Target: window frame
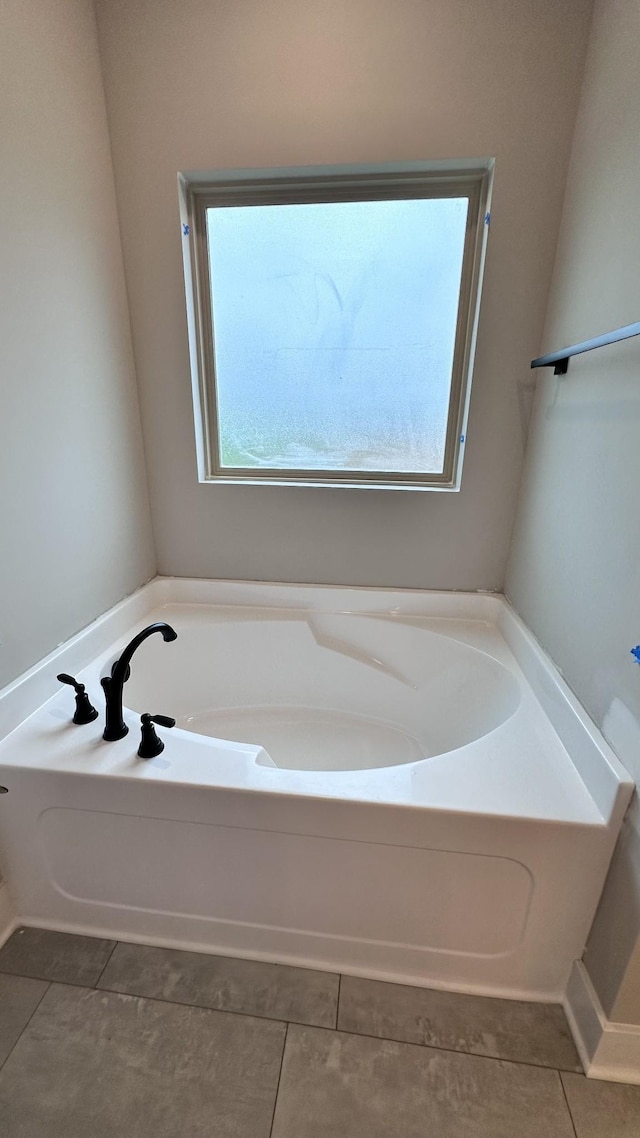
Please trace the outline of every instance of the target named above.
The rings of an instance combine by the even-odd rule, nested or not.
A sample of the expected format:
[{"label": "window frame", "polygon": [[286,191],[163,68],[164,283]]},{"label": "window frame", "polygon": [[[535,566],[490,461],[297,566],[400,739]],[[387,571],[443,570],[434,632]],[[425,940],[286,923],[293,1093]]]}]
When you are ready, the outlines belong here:
[{"label": "window frame", "polygon": [[[222,171],[218,173],[185,172],[179,175],[179,185],[187,309],[199,481],[214,484],[347,487],[386,489],[459,490],[465,444],[493,176],[493,159],[387,167],[352,167]],[[213,317],[208,257],[207,210],[219,206],[242,206],[455,197],[465,196],[469,201],[464,248],[443,467],[442,473],[256,468],[233,468],[221,465],[219,441]]]}]

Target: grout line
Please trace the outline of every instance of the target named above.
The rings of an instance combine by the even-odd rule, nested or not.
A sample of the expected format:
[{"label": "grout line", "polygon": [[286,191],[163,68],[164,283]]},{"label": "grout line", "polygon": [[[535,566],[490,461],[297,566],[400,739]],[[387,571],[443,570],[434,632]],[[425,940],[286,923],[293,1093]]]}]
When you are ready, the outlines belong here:
[{"label": "grout line", "polygon": [[279,1071],[275,1095],[270,1129],[269,1134],[269,1138],[272,1138],[276,1111],[284,1062],[285,1051],[288,1037],[289,1023],[286,1024],[286,1025]]},{"label": "grout line", "polygon": [[[258,1013],[237,1010],[230,1008],[213,1007],[209,1005],[198,1004],[128,991],[105,987],[94,988],[65,981],[51,981],[58,986],[80,988],[88,992],[95,992],[99,994],[112,994],[135,1000],[140,999],[155,1003],[160,1003],[223,1015],[229,1015],[263,1021],[267,1023],[282,1024],[286,1025],[288,1021],[283,1017],[279,1018],[262,1015]],[[290,1023],[303,1027],[313,1027],[317,1025],[291,1020]]]},{"label": "grout line", "polygon": [[[285,1017],[279,1017],[267,1016],[258,1012],[241,1010],[233,1008],[208,1005],[176,1000],[161,996],[153,996],[143,993],[105,987],[101,987],[96,991],[128,997],[135,999],[144,999],[152,1002],[167,1003],[173,1006],[186,1007],[228,1015],[232,1015],[261,1020],[274,1023],[289,1023],[297,1026],[314,1028],[322,1026],[306,1021],[299,1021],[292,1019],[287,1021]],[[82,987],[87,987],[83,985],[70,984],[67,986]],[[335,1030],[332,1028],[325,1028],[325,1030]]]},{"label": "grout line", "polygon": [[341,984],[342,979],[342,975],[340,972],[338,975],[338,988],[336,1006],[336,1018],[335,1029],[338,1030],[339,1017],[340,1013]]},{"label": "grout line", "polygon": [[561,1086],[563,1095],[566,1105],[575,1138],[578,1138],[577,1130],[575,1121],[574,1121],[566,1090],[562,1076],[562,1072],[558,1071]]},{"label": "grout line", "polygon": [[109,964],[114,953],[117,947],[118,947],[119,941],[116,940],[114,943],[112,948],[105,963],[93,985],[90,986],[93,988],[97,988],[104,973]]},{"label": "grout line", "polygon": [[[313,1030],[336,1032],[342,1034],[384,1042],[394,1042],[404,1046],[422,1049],[428,1051],[438,1051],[450,1054],[464,1055],[473,1058],[541,1070],[551,1071],[559,1075],[563,1073],[572,1074],[581,1074],[581,1071],[575,1071],[554,1066],[525,1060],[483,1054],[435,1044],[424,1044],[388,1036],[373,1035],[370,1033],[348,1029],[322,1027],[318,1025],[296,1023],[295,1025],[311,1028]],[[292,1025],[296,1022],[290,1021]]]},{"label": "grout line", "polygon": [[[46,982],[46,987],[31,1014],[4,1060],[0,1065],[0,1069],[1,1071],[10,1058],[23,1035],[39,1008],[44,998],[49,991],[51,986],[51,982]],[[30,979],[38,979],[33,977]]]},{"label": "grout line", "polygon": [[89,991],[94,990],[94,985],[79,982],[71,980],[63,980],[53,979],[49,976],[39,975],[32,973],[8,972],[0,972],[0,975],[4,976],[38,980],[46,983],[85,989]]}]

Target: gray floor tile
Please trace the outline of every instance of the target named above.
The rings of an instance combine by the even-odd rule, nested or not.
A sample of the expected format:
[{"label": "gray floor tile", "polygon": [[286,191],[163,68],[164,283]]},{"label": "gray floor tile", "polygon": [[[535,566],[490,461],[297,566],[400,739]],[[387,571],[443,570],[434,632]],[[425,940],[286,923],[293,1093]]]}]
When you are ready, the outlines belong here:
[{"label": "gray floor tile", "polygon": [[288,1033],[273,1129],[273,1138],[327,1138],[336,1134],[343,1138],[541,1138],[573,1138],[573,1130],[557,1072],[541,1068],[315,1028],[291,1026]]},{"label": "gray floor tile", "polygon": [[561,1006],[489,998],[399,985],[344,976],[341,984],[338,1026],[341,1030],[563,1069],[570,1071],[582,1071],[581,1065]]},{"label": "gray floor tile", "polygon": [[47,982],[15,976],[0,975],[0,1065],[4,1062],[36,1008],[48,986]]},{"label": "gray floor tile", "polygon": [[640,1085],[634,1086],[588,1079],[582,1076],[563,1073],[562,1077],[578,1138],[640,1138]]},{"label": "gray floor tile", "polygon": [[33,928],[20,928],[13,933],[0,952],[0,973],[7,973],[66,983],[91,986],[96,983],[114,946],[114,941]]},{"label": "gray floor tile", "polygon": [[339,975],[279,965],[119,942],[100,981],[101,988],[211,1008],[335,1028]]},{"label": "gray floor tile", "polygon": [[285,1024],[81,988],[52,984],[0,1073],[0,1134],[8,1138],[188,1138],[268,1138],[280,1067]]}]

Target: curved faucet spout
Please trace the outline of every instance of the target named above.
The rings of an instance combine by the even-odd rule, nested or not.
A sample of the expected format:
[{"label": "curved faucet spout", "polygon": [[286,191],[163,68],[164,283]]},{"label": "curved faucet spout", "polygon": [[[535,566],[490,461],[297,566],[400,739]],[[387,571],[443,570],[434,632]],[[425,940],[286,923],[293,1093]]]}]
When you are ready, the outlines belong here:
[{"label": "curved faucet spout", "polygon": [[177,637],[177,632],[166,622],[155,622],[146,627],[132,639],[112,666],[111,676],[102,678],[101,684],[105,693],[106,711],[106,720],[103,738],[108,741],[114,741],[124,737],[129,732],[123,718],[122,707],[124,685],[130,674],[130,662],[136,650],[148,637],[157,632],[161,634],[164,641],[174,641]]}]

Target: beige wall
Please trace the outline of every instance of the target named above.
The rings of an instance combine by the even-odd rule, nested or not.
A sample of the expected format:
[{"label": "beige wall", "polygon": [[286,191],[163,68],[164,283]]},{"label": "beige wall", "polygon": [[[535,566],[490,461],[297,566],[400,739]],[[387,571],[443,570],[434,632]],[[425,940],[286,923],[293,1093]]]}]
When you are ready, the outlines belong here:
[{"label": "beige wall", "polygon": [[94,14],[90,0],[5,0],[0,6],[0,561],[0,687],[154,573],[154,566],[125,291]]},{"label": "beige wall", "polygon": [[[484,0],[322,0],[98,0],[97,9],[140,392],[159,570],[169,574],[472,589],[501,587],[521,466],[529,360],[539,345],[589,21],[590,0]],[[493,214],[462,492],[458,494],[201,485],[197,483],[175,174],[183,169],[392,161],[487,155],[497,158]]]},{"label": "beige wall", "polygon": [[[567,378],[542,379],[535,408],[506,590],[521,614],[563,670],[566,678],[603,730],[636,780],[640,783],[640,670],[629,653],[640,639],[640,338],[572,360]],[[543,346],[547,351],[640,319],[640,125],[640,7],[636,0],[597,0],[571,163]],[[609,1018],[640,1024],[640,812],[636,801],[626,822],[585,955],[586,964]]]}]

